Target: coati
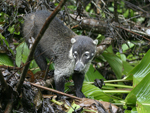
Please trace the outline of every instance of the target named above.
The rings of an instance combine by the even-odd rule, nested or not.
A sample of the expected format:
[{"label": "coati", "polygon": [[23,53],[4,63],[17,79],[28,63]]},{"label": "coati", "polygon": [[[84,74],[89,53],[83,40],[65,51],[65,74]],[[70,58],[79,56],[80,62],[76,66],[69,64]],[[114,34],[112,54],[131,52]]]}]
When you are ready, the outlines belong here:
[{"label": "coati", "polygon": [[[64,92],[65,77],[69,77],[71,75],[74,82],[75,87],[76,91],[76,96],[81,98],[85,97],[83,93],[81,91],[84,78],[84,74],[87,72],[96,51],[96,46],[98,42],[97,40],[94,40],[86,36],[81,36],[76,34],[66,26],[64,25],[62,21],[55,17],[50,24],[48,28],[44,34],[37,47],[34,54],[35,60],[41,70],[46,70],[47,66],[47,62],[46,59],[53,59],[54,61],[54,66],[55,70],[54,71],[54,78],[56,90],[58,90]],[[23,33],[27,43],[28,43],[29,46],[31,44],[28,42],[31,37],[36,37],[41,29],[44,23],[47,18],[51,13],[48,11],[42,10],[34,13],[28,14],[25,18],[24,24],[23,27]]]}]

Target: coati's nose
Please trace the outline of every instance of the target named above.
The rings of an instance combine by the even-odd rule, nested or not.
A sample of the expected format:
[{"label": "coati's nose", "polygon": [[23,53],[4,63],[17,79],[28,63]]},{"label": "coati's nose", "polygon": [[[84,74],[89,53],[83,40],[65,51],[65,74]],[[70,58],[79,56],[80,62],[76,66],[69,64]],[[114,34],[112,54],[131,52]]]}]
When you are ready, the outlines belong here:
[{"label": "coati's nose", "polygon": [[81,72],[84,68],[84,64],[83,63],[78,61],[75,65],[74,72]]},{"label": "coati's nose", "polygon": [[81,71],[79,69],[75,68],[74,71],[75,73],[79,73]]}]

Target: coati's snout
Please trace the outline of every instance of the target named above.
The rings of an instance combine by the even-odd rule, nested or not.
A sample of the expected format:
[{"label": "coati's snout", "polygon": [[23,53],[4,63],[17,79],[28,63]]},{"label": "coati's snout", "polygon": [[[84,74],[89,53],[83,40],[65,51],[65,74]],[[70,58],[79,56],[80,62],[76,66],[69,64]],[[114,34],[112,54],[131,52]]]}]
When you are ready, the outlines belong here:
[{"label": "coati's snout", "polygon": [[90,63],[94,56],[96,51],[94,50],[96,50],[96,46],[98,42],[97,40],[93,40],[90,38],[86,36],[77,36],[71,39],[72,47],[72,54],[75,61],[74,71],[76,72],[80,72],[85,71],[86,66],[89,62]]},{"label": "coati's snout", "polygon": [[79,73],[77,72],[81,72],[83,69],[84,71],[85,65],[82,61],[80,61],[78,60],[75,65],[74,72]]}]

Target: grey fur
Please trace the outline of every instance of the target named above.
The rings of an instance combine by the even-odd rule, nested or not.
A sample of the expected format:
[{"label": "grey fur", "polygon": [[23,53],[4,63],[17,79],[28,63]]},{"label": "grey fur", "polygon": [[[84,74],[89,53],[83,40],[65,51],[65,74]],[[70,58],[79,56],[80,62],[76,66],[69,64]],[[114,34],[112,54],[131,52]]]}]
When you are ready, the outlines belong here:
[{"label": "grey fur", "polygon": [[[47,65],[46,58],[50,59],[54,59],[55,69],[54,73],[54,77],[56,88],[57,90],[64,91],[64,77],[68,77],[74,73],[74,69],[76,65],[76,61],[77,61],[73,56],[73,51],[77,51],[79,54],[78,58],[85,55],[80,55],[87,51],[90,53],[94,53],[95,54],[96,47],[95,42],[97,41],[94,41],[90,38],[86,36],[79,36],[74,33],[74,32],[64,25],[62,21],[55,17],[44,34],[37,47],[35,53],[35,59],[41,70],[46,70]],[[28,41],[31,37],[35,38],[41,29],[46,19],[51,13],[47,11],[37,11],[39,12],[28,14],[25,18],[23,30],[23,33],[25,37],[27,43],[30,45]],[[90,56],[90,58],[83,62],[82,60],[82,63],[84,63],[84,67],[81,71],[80,69],[81,76],[86,73],[90,65],[91,61],[93,58],[93,56]],[[77,91],[76,94],[80,97],[84,97],[84,96],[81,91]],[[78,89],[79,85],[74,85],[76,86],[76,90],[81,90],[82,86]],[[74,74],[73,80],[77,81],[77,79]],[[84,80],[81,80],[81,86]],[[73,38],[72,43],[71,42],[71,38]],[[83,77],[80,78],[83,79],[85,78]],[[40,54],[44,52],[44,54]]]}]

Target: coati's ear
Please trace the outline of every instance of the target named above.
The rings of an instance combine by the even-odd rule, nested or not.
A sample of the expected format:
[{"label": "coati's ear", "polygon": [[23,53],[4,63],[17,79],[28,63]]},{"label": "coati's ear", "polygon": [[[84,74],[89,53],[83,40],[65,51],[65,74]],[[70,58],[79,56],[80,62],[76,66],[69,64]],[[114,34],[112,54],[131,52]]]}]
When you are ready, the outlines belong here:
[{"label": "coati's ear", "polygon": [[72,37],[71,42],[73,45],[76,41],[76,39],[74,38],[73,39]]},{"label": "coati's ear", "polygon": [[97,45],[98,44],[98,40],[96,38],[94,41],[93,39],[93,44]]}]

